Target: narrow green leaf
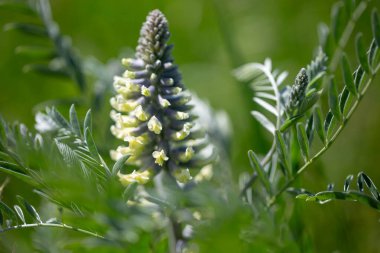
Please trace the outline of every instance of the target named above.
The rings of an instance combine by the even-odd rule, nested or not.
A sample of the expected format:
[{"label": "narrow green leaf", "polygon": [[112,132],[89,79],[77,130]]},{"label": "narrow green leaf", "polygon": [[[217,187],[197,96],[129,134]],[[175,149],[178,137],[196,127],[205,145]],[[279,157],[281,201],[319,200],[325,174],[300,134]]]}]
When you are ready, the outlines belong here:
[{"label": "narrow green leaf", "polygon": [[307,136],[305,130],[305,128],[302,122],[298,122],[300,123],[297,123],[297,137],[298,143],[305,161],[306,163],[309,159],[309,145]]},{"label": "narrow green leaf", "polygon": [[27,34],[38,36],[46,37],[48,34],[46,30],[43,26],[31,24],[29,23],[9,23],[5,25],[4,26],[4,31],[17,30],[23,32]]},{"label": "narrow green leaf", "polygon": [[336,85],[333,79],[334,78],[331,78],[328,88],[328,94],[329,106],[331,111],[335,118],[339,121],[341,121],[342,117],[340,109],[339,110],[338,94]]},{"label": "narrow green leaf", "polygon": [[354,177],[353,175],[348,175],[345,180],[344,185],[344,192],[347,192],[349,189],[350,184],[352,181]]},{"label": "narrow green leaf", "polygon": [[20,207],[21,206],[15,205],[14,204],[14,208],[18,216],[23,223],[26,224],[25,218],[22,210]]},{"label": "narrow green leaf", "polygon": [[302,104],[299,110],[300,115],[301,114],[304,113],[317,103],[320,97],[321,93],[321,91],[315,91],[307,94],[305,100]]},{"label": "narrow green leaf", "polygon": [[275,107],[264,100],[260,98],[256,97],[254,97],[253,100],[255,102],[264,109],[269,112],[273,114],[273,115],[277,117],[278,115],[278,113]]},{"label": "narrow green leaf", "polygon": [[16,46],[15,52],[16,54],[28,57],[42,59],[51,59],[56,56],[55,51],[46,47],[36,46],[18,46],[17,48]]},{"label": "narrow green leaf", "polygon": [[138,186],[138,183],[136,182],[131,183],[126,189],[125,189],[123,193],[123,197],[124,201],[127,201],[131,199],[135,193],[136,190]]},{"label": "narrow green leaf", "polygon": [[324,128],[325,132],[328,132],[329,128],[330,129],[332,121],[333,115],[331,111],[332,110],[329,110],[326,116],[326,118],[324,122]]},{"label": "narrow green leaf", "polygon": [[85,132],[85,140],[89,150],[93,158],[100,162],[99,154],[95,143],[92,136],[91,132],[88,127],[87,129],[86,127]]},{"label": "narrow green leaf", "polygon": [[378,200],[379,201],[380,199],[380,195],[377,189],[377,188],[370,178],[364,173],[362,172],[360,172],[365,183],[369,189],[374,198]]},{"label": "narrow green leaf", "polygon": [[276,145],[277,151],[279,154],[280,159],[285,169],[288,176],[291,176],[291,167],[290,163],[289,158],[283,137],[280,131],[276,130],[275,133]]},{"label": "narrow green leaf", "polygon": [[375,63],[375,61],[374,63],[375,59],[375,58],[377,51],[379,47],[377,45],[376,41],[373,39],[371,43],[370,48],[368,54],[368,59],[369,63],[373,68]]},{"label": "narrow green leaf", "polygon": [[4,222],[4,218],[1,210],[0,208],[0,226],[3,226]]},{"label": "narrow green leaf", "polygon": [[312,87],[316,86],[317,82],[318,82],[325,76],[326,72],[324,71],[323,71],[319,73],[309,82],[308,87]]},{"label": "narrow green leaf", "polygon": [[131,156],[129,155],[125,155],[123,156],[115,162],[115,163],[112,169],[112,174],[115,175],[121,170],[125,163],[128,159]]},{"label": "narrow green leaf", "polygon": [[289,127],[293,125],[304,116],[302,115],[297,115],[295,116],[294,116],[285,120],[285,121],[280,128],[281,133],[282,132],[285,132]]},{"label": "narrow green leaf", "polygon": [[354,79],[355,85],[358,90],[359,90],[359,89],[364,78],[363,79],[364,73],[363,69],[360,65],[355,72],[354,77],[355,75]]},{"label": "narrow green leaf", "polygon": [[249,161],[252,168],[256,171],[258,175],[260,180],[266,189],[267,193],[271,193],[271,189],[269,180],[264,169],[261,165],[258,158],[255,153],[251,150],[249,150],[248,153]]},{"label": "narrow green leaf", "polygon": [[61,127],[67,129],[71,129],[70,125],[67,121],[62,115],[61,113],[56,110],[57,109],[53,107],[50,113],[52,114],[50,115],[54,118],[55,122],[59,124],[60,126]]},{"label": "narrow green leaf", "polygon": [[0,165],[0,172],[7,173],[5,174],[11,175],[33,186],[37,185],[36,184],[36,182],[28,175],[27,175],[19,169],[18,165],[13,164],[5,162],[1,162]]},{"label": "narrow green leaf", "polygon": [[344,7],[342,2],[337,2],[332,8],[331,18],[332,22],[331,26],[332,28],[332,33],[333,33],[336,44],[337,44],[343,32],[345,23],[346,23],[344,19],[344,14],[343,7]]},{"label": "narrow green leaf", "polygon": [[64,78],[68,78],[69,76],[68,72],[66,70],[53,67],[48,65],[42,64],[32,63],[34,64],[29,64],[25,65],[22,69],[25,73],[35,72],[43,75],[47,75],[55,77]]},{"label": "narrow green leaf", "polygon": [[346,54],[343,54],[342,59],[342,63],[341,61],[342,66],[342,70],[344,83],[347,88],[350,92],[352,94],[356,96],[357,96],[357,90],[355,84],[354,86],[354,81],[352,75],[351,68]]},{"label": "narrow green leaf", "polygon": [[321,23],[318,27],[318,31],[319,43],[321,46],[327,57],[331,58],[332,51],[331,34],[329,28],[325,23]]},{"label": "narrow green leaf", "polygon": [[343,90],[339,96],[339,107],[342,114],[344,114],[344,111],[349,97],[350,93],[346,86],[343,89]]},{"label": "narrow green leaf", "polygon": [[358,177],[357,182],[358,188],[360,192],[363,192],[364,191],[363,178],[362,173],[360,172],[357,177]]},{"label": "narrow green leaf", "polygon": [[5,145],[6,143],[7,138],[6,133],[6,129],[7,127],[5,122],[1,116],[0,114],[0,142],[4,143]]},{"label": "narrow green leaf", "polygon": [[70,206],[66,205],[66,204],[55,199],[50,196],[44,192],[40,190],[34,189],[33,192],[44,198],[49,201],[58,205],[59,206],[64,207],[70,209]]},{"label": "narrow green leaf", "polygon": [[368,62],[368,58],[365,50],[363,45],[362,38],[362,34],[360,33],[358,34],[357,34],[355,42],[356,50],[356,54],[359,61],[365,72],[368,74],[370,73],[369,63]]},{"label": "narrow green leaf", "polygon": [[314,117],[314,127],[321,141],[325,144],[326,142],[326,137],[325,130],[323,126],[323,118],[321,108],[318,106],[317,105],[314,109],[313,113]]},{"label": "narrow green leaf", "polygon": [[84,126],[83,129],[84,129],[88,128],[92,133],[92,121],[91,110],[88,110],[86,114],[84,122]]},{"label": "narrow green leaf", "polygon": [[314,114],[311,114],[307,122],[306,127],[306,133],[309,144],[310,147],[312,142],[313,141],[314,135]]},{"label": "narrow green leaf", "polygon": [[81,131],[79,122],[75,108],[75,107],[74,103],[70,108],[70,121],[72,128],[73,132],[80,137],[81,135]]},{"label": "narrow green leaf", "polygon": [[271,133],[274,134],[275,128],[275,127],[271,121],[265,116],[261,113],[257,111],[252,111],[251,113],[261,125]]},{"label": "narrow green leaf", "polygon": [[16,214],[9,206],[4,203],[5,202],[0,201],[0,210],[2,210],[4,215],[5,214],[8,215],[11,219],[16,220],[17,218]]},{"label": "narrow green leaf", "polygon": [[378,47],[380,47],[380,24],[379,17],[378,13],[376,9],[375,8],[372,12],[372,28],[373,36],[375,40]]},{"label": "narrow green leaf", "polygon": [[40,223],[42,223],[42,221],[39,215],[33,206],[28,203],[24,198],[18,195],[16,196],[19,202],[26,210],[31,217]]}]

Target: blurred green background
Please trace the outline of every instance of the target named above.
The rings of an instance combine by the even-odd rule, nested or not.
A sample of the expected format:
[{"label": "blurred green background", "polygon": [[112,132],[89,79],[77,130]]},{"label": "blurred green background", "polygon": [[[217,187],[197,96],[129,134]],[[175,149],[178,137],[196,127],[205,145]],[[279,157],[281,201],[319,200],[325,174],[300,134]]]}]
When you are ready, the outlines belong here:
[{"label": "blurred green background", "polygon": [[[289,71],[288,83],[292,83],[299,69],[309,63],[318,44],[317,25],[321,22],[329,23],[330,10],[334,0],[285,0],[281,1],[275,0],[262,1],[252,0],[177,0],[136,1],[126,0],[103,1],[97,0],[56,0],[51,3],[54,17],[61,29],[62,33],[71,37],[74,46],[82,57],[93,56],[104,62],[116,57],[125,49],[135,49],[140,27],[147,13],[152,9],[159,8],[168,18],[172,35],[171,42],[175,44],[174,57],[182,72],[185,85],[203,99],[208,100],[213,108],[226,111],[230,117],[233,128],[232,147],[232,169],[235,180],[241,171],[250,171],[246,154],[248,149],[264,152],[270,143],[270,139],[248,113],[254,108],[250,94],[232,77],[232,70],[240,65],[250,62],[263,62],[266,57],[271,57],[274,67]],[[303,175],[299,185],[315,192],[324,189],[328,183],[335,182],[337,187],[341,188],[346,175],[364,170],[375,182],[380,183],[380,172],[378,168],[380,163],[380,98],[380,79],[377,78],[347,127],[338,140],[324,156]],[[25,123],[30,127],[34,125],[33,108],[36,104],[52,99],[70,98],[79,94],[77,87],[68,81],[21,72],[23,65],[28,62],[28,58],[15,56],[14,50],[17,45],[39,43],[14,31],[8,32],[0,31],[0,114],[8,121],[17,121]],[[305,233],[310,233],[316,252],[380,252],[378,239],[380,235],[379,213],[359,204],[337,202],[321,206],[294,200],[301,210],[301,218],[304,222]],[[359,30],[363,32],[365,41],[368,42],[371,34],[369,23],[370,15],[366,11],[359,26]],[[12,196],[23,191],[23,186],[12,180],[4,195]],[[0,15],[0,25],[13,20],[14,14],[2,11]],[[375,0],[370,4],[380,7],[380,2]]]}]

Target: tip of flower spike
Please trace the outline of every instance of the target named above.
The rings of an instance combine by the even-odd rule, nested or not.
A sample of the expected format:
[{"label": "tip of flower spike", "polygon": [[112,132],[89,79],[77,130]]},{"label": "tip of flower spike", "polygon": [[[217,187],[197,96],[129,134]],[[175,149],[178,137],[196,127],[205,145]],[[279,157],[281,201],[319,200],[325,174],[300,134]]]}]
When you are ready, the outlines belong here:
[{"label": "tip of flower spike", "polygon": [[168,23],[166,18],[161,11],[157,10],[152,10],[148,15],[145,22],[142,27],[140,33],[139,45],[137,46],[137,50],[136,55],[137,57],[149,62],[152,63],[159,59],[159,55],[162,55],[163,52],[170,35],[168,27]]},{"label": "tip of flower spike", "polygon": [[307,72],[305,68],[302,68],[298,74],[297,74],[296,78],[295,83],[301,86],[302,87],[306,87],[308,84],[309,83],[308,78]]}]

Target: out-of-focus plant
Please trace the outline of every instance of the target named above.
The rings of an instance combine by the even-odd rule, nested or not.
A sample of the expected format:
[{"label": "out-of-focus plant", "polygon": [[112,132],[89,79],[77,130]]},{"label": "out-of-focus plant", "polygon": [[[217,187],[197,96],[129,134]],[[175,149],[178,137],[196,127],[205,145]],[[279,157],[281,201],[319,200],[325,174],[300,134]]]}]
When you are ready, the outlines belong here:
[{"label": "out-of-focus plant", "polygon": [[[78,116],[74,104],[70,107],[68,120],[53,107],[37,112],[35,130],[29,130],[23,124],[0,121],[0,172],[22,181],[43,199],[38,208],[22,196],[15,197],[19,203],[11,206],[0,200],[0,232],[37,228],[33,234],[33,247],[42,252],[62,251],[89,252],[195,252],[265,251],[312,252],[314,247],[308,242],[298,243],[292,239],[293,228],[288,224],[287,204],[283,200],[283,193],[288,192],[300,199],[322,203],[337,200],[357,201],[380,211],[380,195],[375,185],[367,175],[361,172],[357,179],[358,191],[349,189],[353,175],[347,177],[342,191],[334,191],[332,184],[326,191],[315,193],[294,186],[296,179],[333,145],[351,117],[380,69],[380,21],[376,9],[371,10],[372,42],[368,47],[363,45],[361,33],[357,34],[355,41],[357,65],[354,70],[345,49],[351,38],[355,25],[363,13],[370,5],[369,1],[340,1],[333,7],[331,28],[323,24],[320,29],[320,43],[317,54],[310,64],[300,70],[293,84],[286,85],[287,72],[273,69],[271,60],[267,59],[264,63],[248,63],[235,70],[234,74],[239,81],[250,82],[255,93],[253,100],[258,107],[251,114],[273,137],[272,145],[266,154],[258,154],[250,150],[248,155],[253,174],[244,173],[236,184],[230,174],[229,150],[229,120],[223,113],[215,112],[205,103],[196,98],[191,102],[192,93],[186,89],[171,54],[172,46],[167,44],[170,34],[167,20],[159,10],[152,11],[143,25],[134,58],[123,58],[122,64],[128,69],[120,75],[121,69],[112,61],[107,66],[92,58],[81,60],[65,36],[60,35],[57,24],[53,22],[48,0],[5,2],[1,8],[32,16],[38,23],[10,23],[4,27],[47,38],[52,47],[21,46],[15,50],[19,53],[27,53],[47,60],[46,64],[29,64],[24,69],[68,77],[78,86],[82,102],[76,106],[92,106],[82,121]],[[93,137],[108,131],[109,124],[102,124],[96,129],[92,129],[92,114],[98,119],[103,116],[108,98],[113,108],[109,113],[114,123],[110,131],[121,142],[110,149],[114,142],[103,136],[96,145]],[[60,228],[63,236],[53,237],[39,227]],[[112,76],[116,94],[111,97]],[[46,237],[53,238],[48,244],[41,243]],[[365,193],[366,186],[370,194]]]}]

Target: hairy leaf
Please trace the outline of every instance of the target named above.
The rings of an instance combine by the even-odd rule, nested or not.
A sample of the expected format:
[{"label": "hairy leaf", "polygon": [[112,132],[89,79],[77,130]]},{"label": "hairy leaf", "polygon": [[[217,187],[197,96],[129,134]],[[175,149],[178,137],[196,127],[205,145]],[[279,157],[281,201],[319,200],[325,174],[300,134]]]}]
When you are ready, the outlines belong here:
[{"label": "hairy leaf", "polygon": [[275,127],[271,121],[265,116],[261,113],[257,111],[252,111],[251,113],[261,125],[271,133],[274,134],[275,128]]},{"label": "hairy leaf", "polygon": [[23,223],[26,224],[25,218],[22,210],[20,206],[16,205],[14,205],[14,208],[18,216]]}]

